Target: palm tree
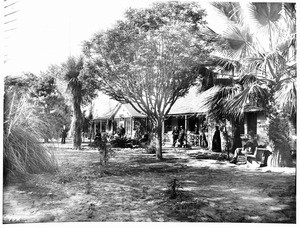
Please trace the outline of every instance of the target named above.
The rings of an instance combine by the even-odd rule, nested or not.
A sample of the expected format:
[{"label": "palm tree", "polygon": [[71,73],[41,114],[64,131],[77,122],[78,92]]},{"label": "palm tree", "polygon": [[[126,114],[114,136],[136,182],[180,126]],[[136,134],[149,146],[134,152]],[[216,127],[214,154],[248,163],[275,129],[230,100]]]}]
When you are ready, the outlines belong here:
[{"label": "palm tree", "polygon": [[[224,115],[232,118],[236,120],[243,118],[244,109],[250,104],[254,106],[263,108],[267,113],[271,119],[269,129],[269,138],[275,145],[274,156],[277,161],[272,163],[275,166],[289,165],[289,154],[288,139],[284,139],[283,135],[288,136],[287,134],[280,134],[275,137],[272,131],[279,131],[281,130],[273,126],[280,120],[288,116],[295,125],[296,119],[296,17],[295,3],[234,3],[222,2],[220,3],[211,3],[207,8],[208,15],[207,19],[209,29],[213,32],[221,37],[223,44],[213,54],[220,62],[224,66],[230,65],[234,66],[235,77],[232,76],[233,80],[231,85],[225,87],[221,86],[218,92],[207,101],[211,108],[211,112],[217,115]],[[285,147],[282,146],[284,141]]]},{"label": "palm tree", "polygon": [[63,74],[63,78],[67,81],[68,85],[68,89],[71,93],[72,98],[73,112],[72,125],[71,129],[73,129],[73,147],[76,149],[81,149],[81,143],[82,117],[81,107],[82,101],[82,83],[80,79],[84,62],[82,57],[69,57],[66,62],[62,64]]}]

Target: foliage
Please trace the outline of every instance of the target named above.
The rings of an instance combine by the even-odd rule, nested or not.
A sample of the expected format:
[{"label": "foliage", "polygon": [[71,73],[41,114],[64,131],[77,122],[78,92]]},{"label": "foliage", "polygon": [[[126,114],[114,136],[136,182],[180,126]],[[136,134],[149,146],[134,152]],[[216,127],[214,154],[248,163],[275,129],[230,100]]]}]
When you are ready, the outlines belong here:
[{"label": "foliage", "polygon": [[289,123],[287,119],[284,116],[280,115],[273,115],[270,120],[270,126],[269,124],[268,134],[269,138],[274,150],[272,156],[273,156],[271,160],[272,166],[281,166],[285,167],[292,166],[291,148],[290,141]]},{"label": "foliage", "polygon": [[34,106],[28,102],[28,100],[25,95],[19,96],[14,92],[7,90],[5,91],[4,110],[4,151],[3,155],[4,159],[4,171],[5,175],[11,174],[21,176],[33,173],[38,173],[47,172],[54,173],[57,169],[56,161],[52,153],[40,143],[40,139],[43,134],[38,127],[42,121],[34,113]]},{"label": "foliage", "polygon": [[172,180],[168,182],[168,188],[166,194],[170,196],[169,197],[170,199],[174,199],[177,198],[177,197],[179,193],[179,189],[182,189],[182,185],[183,184],[179,183],[178,179],[175,178],[173,179]]},{"label": "foliage", "polygon": [[205,16],[205,12],[198,4],[193,2],[189,3],[183,3],[176,1],[171,1],[169,2],[160,2],[154,3],[151,7],[144,9],[139,10],[137,9],[130,9],[126,11],[125,16],[134,26],[142,29],[146,31],[159,29],[160,27],[178,22],[182,22],[186,23],[191,24],[193,29],[200,29],[202,24],[204,23],[203,17]]},{"label": "foliage", "polygon": [[[295,3],[211,3],[208,8],[208,25],[211,30],[222,37],[224,44],[217,49],[213,54],[215,58],[219,59],[220,66],[232,65],[235,69],[231,75],[227,76],[232,79],[232,84],[225,86],[220,86],[217,92],[207,99],[207,104],[213,114],[232,118],[238,121],[243,118],[244,112],[247,107],[255,108],[258,110],[265,110],[268,116],[285,114],[296,124],[296,38]],[[221,73],[226,73],[226,69],[223,67]],[[275,124],[271,120],[270,125]],[[279,134],[284,134],[284,132],[279,132]]]},{"label": "foliage", "polygon": [[[235,118],[242,117],[245,107],[249,104],[256,107],[261,107],[268,110],[275,105],[287,113],[292,117],[295,117],[296,111],[296,84],[295,44],[296,40],[295,21],[295,9],[293,3],[220,3],[209,6],[208,11],[211,16],[208,25],[212,31],[222,36],[225,44],[212,54],[221,62],[225,62],[234,66],[236,76],[238,76],[230,87],[224,88],[216,95],[225,99],[212,98],[211,103],[212,108],[218,101],[222,101],[217,110],[223,109],[224,114],[231,115]],[[227,88],[228,93],[224,93]]]},{"label": "foliage", "polygon": [[39,126],[34,126],[42,133],[42,137],[46,140],[59,137],[59,131],[62,126],[70,121],[69,119],[70,111],[63,96],[60,92],[57,87],[57,82],[55,78],[43,72],[38,76],[30,73],[26,73],[16,77],[11,77],[9,76],[5,78],[5,91],[9,93],[12,91],[16,91],[14,96],[18,99],[23,96],[31,106],[35,116],[42,121],[36,122]]},{"label": "foliage", "polygon": [[81,109],[81,106],[89,102],[96,97],[98,86],[99,84],[95,81],[95,77],[88,72],[83,69],[84,63],[84,58],[81,56],[77,57],[71,56],[62,64],[58,73],[58,77],[64,80],[67,84],[67,90],[70,92],[72,101],[73,115],[71,127],[71,132],[73,136],[73,147],[81,150],[81,135],[83,124],[83,117]]},{"label": "foliage", "polygon": [[70,110],[63,95],[58,91],[56,79],[50,75],[45,74],[47,73],[42,73],[41,77],[33,89],[32,98],[33,102],[38,106],[37,114],[39,118],[44,120],[45,125],[39,126],[45,133],[48,138],[60,138],[59,134],[62,126],[65,125],[69,125],[70,121]]},{"label": "foliage", "polygon": [[[162,122],[164,117],[178,98],[186,94],[190,86],[194,84],[198,74],[194,69],[199,63],[204,62],[208,52],[207,46],[199,39],[201,33],[194,27],[195,23],[202,24],[202,11],[196,11],[192,14],[192,7],[184,5],[180,6],[176,3],[158,4],[152,8],[143,10],[128,10],[126,20],[119,22],[114,28],[94,35],[91,40],[84,43],[84,51],[87,61],[86,68],[93,74],[98,75],[102,90],[107,94],[119,101],[129,103],[138,111],[146,113],[154,127],[153,131],[157,134],[158,142],[157,158],[162,158],[161,142],[162,138],[161,133]],[[176,15],[180,14],[184,11],[186,12],[185,16],[178,21]],[[194,18],[194,21],[187,20],[187,18]],[[200,14],[197,18],[193,17],[197,14]],[[143,25],[138,22],[143,21]],[[154,22],[151,18],[155,18]]]},{"label": "foliage", "polygon": [[115,153],[113,149],[112,148],[111,144],[108,140],[108,135],[104,133],[101,139],[100,146],[99,144],[98,150],[100,154],[100,165],[102,165],[104,163],[105,166],[110,158],[115,156]]},{"label": "foliage", "polygon": [[131,140],[125,137],[114,137],[110,142],[111,146],[114,148],[132,148]]},{"label": "foliage", "polygon": [[146,149],[145,147],[146,153],[151,154],[156,154],[157,148],[155,141],[151,141],[149,145],[146,145]]}]

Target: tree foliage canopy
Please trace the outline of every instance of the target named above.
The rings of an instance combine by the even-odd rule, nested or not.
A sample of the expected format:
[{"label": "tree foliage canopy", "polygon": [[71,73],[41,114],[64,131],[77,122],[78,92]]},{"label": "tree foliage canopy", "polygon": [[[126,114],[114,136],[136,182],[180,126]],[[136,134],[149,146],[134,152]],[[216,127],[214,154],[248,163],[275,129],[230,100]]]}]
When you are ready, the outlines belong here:
[{"label": "tree foliage canopy", "polygon": [[[57,88],[57,83],[55,78],[43,71],[39,76],[29,73],[24,74],[19,77],[5,77],[5,91],[10,97],[14,97],[15,100],[19,100],[20,103],[25,102],[31,111],[31,115],[36,117],[30,119],[35,121],[31,121],[32,128],[40,129],[41,137],[46,139],[51,138],[55,138],[59,137],[59,130],[63,124],[69,122],[70,111],[63,96]],[[11,94],[16,92],[16,95]]]},{"label": "tree foliage canopy", "polygon": [[[211,19],[207,21],[209,28],[217,34],[221,36],[224,41],[224,45],[220,46],[213,54],[220,62],[224,66],[231,64],[235,69],[235,77],[233,81],[233,85],[234,89],[230,86],[226,88],[233,92],[230,97],[223,97],[222,105],[218,108],[213,110],[226,115],[232,115],[235,117],[242,117],[245,107],[249,104],[263,108],[271,112],[275,109],[284,111],[290,115],[295,117],[296,113],[296,66],[295,59],[296,51],[295,47],[296,43],[295,4],[291,3],[232,3],[224,2],[222,3],[213,3],[207,8]],[[214,108],[216,103],[209,101]]]},{"label": "tree foliage canopy", "polygon": [[95,34],[89,41],[85,41],[83,49],[86,59],[86,70],[92,74],[99,76],[102,91],[117,100],[123,102],[130,103],[133,107],[146,113],[156,128],[158,134],[158,138],[161,138],[161,127],[163,119],[177,99],[187,93],[190,86],[194,84],[198,75],[196,66],[206,61],[210,48],[203,39],[203,34],[199,28],[204,22],[202,19],[204,15],[204,11],[199,8],[196,4],[182,4],[175,2],[161,3],[154,4],[152,8],[139,10],[131,9],[127,11],[125,20],[117,23],[113,28],[106,31]]}]

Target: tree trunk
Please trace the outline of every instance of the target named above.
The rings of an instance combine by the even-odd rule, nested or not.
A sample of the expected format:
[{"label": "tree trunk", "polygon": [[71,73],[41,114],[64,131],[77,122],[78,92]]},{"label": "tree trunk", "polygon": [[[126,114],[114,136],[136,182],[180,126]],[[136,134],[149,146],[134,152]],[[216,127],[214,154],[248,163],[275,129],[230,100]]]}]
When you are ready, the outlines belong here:
[{"label": "tree trunk", "polygon": [[81,136],[82,120],[82,115],[81,111],[80,102],[77,101],[77,99],[74,99],[73,105],[73,109],[74,113],[73,112],[74,124],[73,142],[73,148],[76,149],[81,149],[81,144],[82,140]]},{"label": "tree trunk", "polygon": [[156,131],[157,137],[157,141],[156,145],[157,147],[156,154],[156,158],[160,160],[162,159],[162,139],[163,141],[162,132],[162,122],[163,121],[159,120],[157,126],[157,133]]}]

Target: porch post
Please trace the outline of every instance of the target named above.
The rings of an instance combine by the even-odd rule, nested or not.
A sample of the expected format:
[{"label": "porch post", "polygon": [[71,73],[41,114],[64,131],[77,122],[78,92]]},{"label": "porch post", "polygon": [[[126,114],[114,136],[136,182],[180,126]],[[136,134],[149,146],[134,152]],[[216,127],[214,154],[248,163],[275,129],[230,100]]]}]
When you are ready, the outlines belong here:
[{"label": "porch post", "polygon": [[130,132],[131,130],[130,134],[130,138],[131,138],[135,137],[133,135],[133,129],[134,121],[134,117],[131,117],[130,120],[131,120],[130,123]]},{"label": "porch post", "polygon": [[248,121],[248,116],[245,112],[244,117],[244,135],[247,135],[248,133],[248,123],[247,125]]},{"label": "porch post", "polygon": [[188,123],[187,119],[187,115],[185,115],[185,129],[187,132]]}]

